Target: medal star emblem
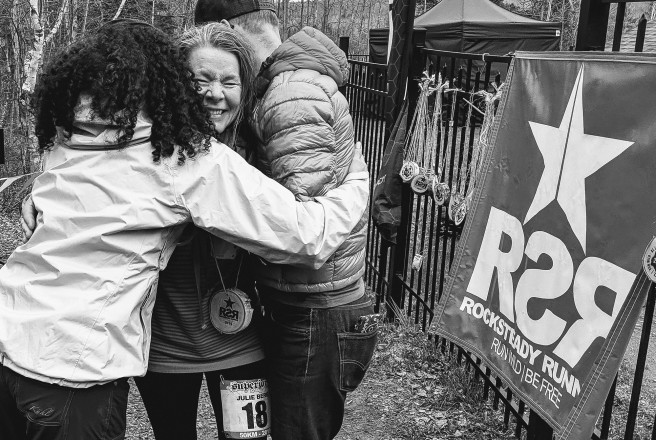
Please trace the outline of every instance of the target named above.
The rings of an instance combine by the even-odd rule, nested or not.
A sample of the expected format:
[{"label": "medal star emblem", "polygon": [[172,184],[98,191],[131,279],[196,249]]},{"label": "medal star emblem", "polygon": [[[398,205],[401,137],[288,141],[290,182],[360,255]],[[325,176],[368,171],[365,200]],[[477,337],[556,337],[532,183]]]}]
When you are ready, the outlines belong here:
[{"label": "medal star emblem", "polygon": [[234,302],[234,300],[233,302],[229,296],[228,299],[224,300],[226,304],[226,308],[233,308]]},{"label": "medal star emblem", "polygon": [[560,205],[567,218],[571,228],[586,254],[586,212],[585,179],[622,153],[634,142],[592,135],[584,132],[582,84],[584,70],[581,66],[560,125],[556,127],[529,121],[530,127],[544,162],[544,169],[535,195],[524,220],[524,225],[554,200]]}]

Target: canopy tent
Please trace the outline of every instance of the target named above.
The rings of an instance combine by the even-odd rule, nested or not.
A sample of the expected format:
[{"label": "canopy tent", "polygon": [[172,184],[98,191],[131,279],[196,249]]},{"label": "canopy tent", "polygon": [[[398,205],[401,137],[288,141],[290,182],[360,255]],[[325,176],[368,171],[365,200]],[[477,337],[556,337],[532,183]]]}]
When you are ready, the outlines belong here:
[{"label": "canopy tent", "polygon": [[[445,0],[415,19],[414,28],[426,28],[426,48],[471,53],[488,53],[494,55],[504,55],[515,50],[532,51],[541,51],[558,50],[560,42],[561,22],[545,22],[524,17],[506,10],[488,0]],[[369,35],[369,53],[371,62],[386,63],[389,29],[371,29]]]}]

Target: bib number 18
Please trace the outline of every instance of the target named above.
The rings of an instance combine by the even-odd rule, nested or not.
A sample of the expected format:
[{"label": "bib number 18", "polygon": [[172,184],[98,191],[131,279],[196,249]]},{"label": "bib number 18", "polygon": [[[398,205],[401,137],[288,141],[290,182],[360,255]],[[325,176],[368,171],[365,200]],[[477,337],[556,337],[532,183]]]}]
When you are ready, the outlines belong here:
[{"label": "bib number 18", "polygon": [[220,386],[223,417],[223,426],[226,437],[238,439],[265,437],[270,431],[270,413],[268,391],[268,385],[265,379],[241,380],[226,380],[222,378]]},{"label": "bib number 18", "polygon": [[265,428],[268,424],[267,406],[267,402],[263,400],[259,400],[255,405],[255,416],[253,410],[253,403],[249,403],[241,408],[246,412],[246,414],[248,429],[254,429],[256,424],[258,428]]}]

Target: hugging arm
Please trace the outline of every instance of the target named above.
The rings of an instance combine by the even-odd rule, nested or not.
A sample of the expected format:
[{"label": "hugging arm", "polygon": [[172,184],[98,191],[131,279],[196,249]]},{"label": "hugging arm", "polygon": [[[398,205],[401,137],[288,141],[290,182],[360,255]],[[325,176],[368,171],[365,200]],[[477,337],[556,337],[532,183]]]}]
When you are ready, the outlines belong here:
[{"label": "hugging arm", "polygon": [[21,214],[20,223],[23,233],[23,239],[26,243],[32,235],[36,227],[36,222],[37,212],[35,206],[33,202],[30,193],[22,200],[21,210]]},{"label": "hugging arm", "polygon": [[369,187],[369,178],[361,153],[357,154],[348,176],[342,185],[321,196],[309,201],[298,202],[292,193],[248,164],[233,151],[222,145],[212,147],[211,158],[202,158],[189,166],[199,165],[205,169],[194,171],[204,176],[201,182],[179,182],[179,197],[182,204],[189,212],[194,223],[214,234],[274,263],[300,265],[315,268],[320,268],[348,236],[360,219],[368,205]]},{"label": "hugging arm", "polygon": [[[245,162],[239,155],[223,145],[214,145],[211,158],[203,157],[187,161],[184,166],[196,168],[180,177],[181,173],[173,173],[179,193],[179,201],[190,214],[193,222],[214,234],[275,263],[292,264],[320,268],[347,237],[366,209],[369,195],[369,176],[361,152],[356,153],[347,177],[341,186],[330,191],[326,195],[304,202],[296,201],[292,193]],[[23,200],[21,225],[27,241],[36,227],[36,210],[30,196]]]}]

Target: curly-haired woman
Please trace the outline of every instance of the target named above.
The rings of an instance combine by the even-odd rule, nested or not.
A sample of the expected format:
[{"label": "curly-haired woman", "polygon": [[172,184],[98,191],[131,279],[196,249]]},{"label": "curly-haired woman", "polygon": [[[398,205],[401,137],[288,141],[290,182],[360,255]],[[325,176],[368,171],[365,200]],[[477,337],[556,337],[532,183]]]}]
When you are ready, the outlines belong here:
[{"label": "curly-haired woman", "polygon": [[[254,322],[240,332],[233,334],[222,334],[209,323],[210,287],[214,285],[232,287],[238,284],[243,291],[253,293],[252,279],[241,270],[244,259],[243,252],[232,244],[212,238],[205,232],[194,227],[192,241],[176,248],[166,269],[161,273],[153,315],[151,347],[147,375],[135,379],[157,440],[197,439],[196,420],[201,385],[204,375],[215,414],[219,440],[226,438],[220,389],[221,380],[255,380],[265,378],[263,348]],[[205,107],[210,113],[218,139],[249,157],[248,145],[235,145],[237,128],[242,119],[252,108],[255,78],[253,52],[243,35],[227,26],[217,23],[211,23],[203,26],[189,29],[180,37],[180,46],[199,85]],[[240,402],[236,411],[241,412],[245,402]]]},{"label": "curly-haired woman", "polygon": [[357,223],[366,204],[368,181],[363,162],[354,161],[354,171],[344,185],[313,201],[296,202],[292,194],[251,167],[232,149],[211,139],[213,128],[181,55],[168,36],[143,22],[116,21],[64,50],[41,77],[37,102],[36,132],[44,157],[45,171],[35,180],[32,197],[38,213],[36,230],[29,241],[15,250],[0,271],[0,439],[124,439],[128,386],[126,378],[145,374],[150,344],[150,324],[159,270],[165,267],[184,224],[190,222],[271,261],[318,266],[326,260]]}]

